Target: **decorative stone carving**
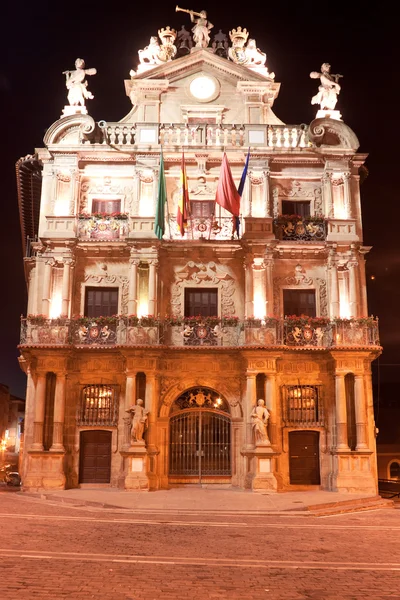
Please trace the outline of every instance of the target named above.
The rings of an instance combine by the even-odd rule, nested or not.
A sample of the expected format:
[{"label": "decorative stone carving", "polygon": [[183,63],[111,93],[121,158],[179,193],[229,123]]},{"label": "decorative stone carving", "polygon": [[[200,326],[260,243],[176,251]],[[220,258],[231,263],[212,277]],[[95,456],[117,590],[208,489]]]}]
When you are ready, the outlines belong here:
[{"label": "decorative stone carving", "polygon": [[82,178],[80,189],[79,212],[82,213],[88,212],[89,208],[89,198],[97,194],[101,194],[102,199],[112,199],[116,198],[121,200],[121,204],[130,215],[137,215],[139,211],[139,200],[137,197],[134,202],[134,189],[133,185],[126,185],[126,180],[122,179],[118,180],[113,180],[109,177],[99,178]]},{"label": "decorative stone carving", "polygon": [[275,74],[273,73],[269,73],[265,65],[267,56],[257,47],[255,39],[250,38],[246,47],[245,44],[249,35],[249,33],[246,28],[239,27],[229,32],[229,35],[232,43],[232,47],[228,49],[228,57],[237,64],[244,65],[251,68],[262,69],[263,74],[274,80]]},{"label": "decorative stone carving", "polygon": [[185,54],[189,53],[191,48],[193,47],[193,43],[190,32],[186,30],[185,26],[183,24],[177,34],[178,43],[177,45],[179,54]]},{"label": "decorative stone carving", "polygon": [[207,18],[207,12],[203,9],[199,14],[191,10],[182,9],[177,6],[175,11],[180,11],[189,13],[190,17],[192,23],[195,23],[194,27],[192,27],[193,38],[196,47],[202,48],[206,48],[209,44],[210,40],[210,31],[214,26]]},{"label": "decorative stone carving", "polygon": [[130,414],[132,419],[131,428],[131,444],[138,443],[144,444],[143,435],[147,425],[149,410],[143,407],[143,399],[138,399],[136,404],[131,406],[126,412]]},{"label": "decorative stone carving", "polygon": [[235,281],[230,273],[222,269],[223,268],[212,261],[206,264],[198,264],[190,260],[184,268],[176,272],[175,277],[175,282],[172,286],[171,291],[171,311],[173,315],[178,316],[183,313],[183,296],[185,284],[196,285],[212,284],[221,289],[221,308],[222,314],[227,316],[235,314],[235,306],[233,298],[235,290]]},{"label": "decorative stone carving", "polygon": [[[68,91],[68,101],[70,106],[81,107],[80,112],[87,114],[87,111],[85,107],[85,99],[93,99],[94,97],[92,93],[87,88],[87,81],[85,81],[86,75],[94,75],[98,72],[95,68],[85,69],[85,63],[83,59],[77,58],[75,62],[75,70],[69,71],[64,71],[63,74],[66,75],[66,87]],[[63,111],[66,116],[71,114],[71,111],[66,106]],[[76,111],[72,111],[73,114]]]},{"label": "decorative stone carving", "polygon": [[174,42],[178,32],[168,26],[159,30],[158,34],[163,44],[160,46],[157,36],[151,36],[149,44],[143,49],[138,51],[139,59],[141,65],[160,65],[173,59],[177,53],[177,49]]},{"label": "decorative stone carving", "polygon": [[95,284],[104,283],[105,285],[114,284],[118,283],[121,284],[121,310],[122,314],[127,314],[128,312],[129,281],[129,278],[127,277],[116,275],[111,275],[107,273],[99,275],[91,274],[85,274],[84,279],[85,282],[90,281]]},{"label": "decorative stone carving", "polygon": [[270,413],[266,407],[263,399],[259,399],[256,406],[253,409],[250,416],[252,425],[255,446],[261,445],[266,446],[270,446],[270,442],[267,431],[267,426],[270,414]]},{"label": "decorative stone carving", "polygon": [[334,110],[337,102],[337,97],[340,92],[341,88],[338,82],[339,78],[344,77],[339,74],[334,75],[330,73],[331,65],[328,63],[323,63],[321,67],[321,72],[311,72],[310,77],[314,79],[320,79],[320,85],[318,89],[318,93],[311,98],[311,104],[320,104],[320,110]]}]

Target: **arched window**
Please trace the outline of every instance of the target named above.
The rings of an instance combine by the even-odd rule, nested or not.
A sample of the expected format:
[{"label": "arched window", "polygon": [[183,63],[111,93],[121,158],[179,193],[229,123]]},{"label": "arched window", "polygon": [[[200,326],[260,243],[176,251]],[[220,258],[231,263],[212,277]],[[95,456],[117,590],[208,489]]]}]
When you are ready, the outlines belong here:
[{"label": "arched window", "polygon": [[390,479],[395,479],[400,480],[400,462],[394,461],[390,464]]},{"label": "arched window", "polygon": [[116,426],[118,417],[118,400],[115,386],[99,384],[94,384],[83,387],[80,408],[77,421],[79,425],[100,426],[98,425],[109,426]]}]

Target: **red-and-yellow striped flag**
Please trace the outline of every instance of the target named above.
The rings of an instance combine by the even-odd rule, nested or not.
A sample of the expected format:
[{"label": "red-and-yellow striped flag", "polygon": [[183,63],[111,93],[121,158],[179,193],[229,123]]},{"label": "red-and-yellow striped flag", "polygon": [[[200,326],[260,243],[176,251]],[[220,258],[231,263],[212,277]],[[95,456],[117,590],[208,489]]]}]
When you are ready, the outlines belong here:
[{"label": "red-and-yellow striped flag", "polygon": [[189,211],[189,199],[187,179],[185,163],[184,157],[184,153],[182,153],[181,171],[180,180],[180,196],[178,204],[177,218],[177,222],[182,236],[185,234],[185,230],[187,226],[188,215]]}]

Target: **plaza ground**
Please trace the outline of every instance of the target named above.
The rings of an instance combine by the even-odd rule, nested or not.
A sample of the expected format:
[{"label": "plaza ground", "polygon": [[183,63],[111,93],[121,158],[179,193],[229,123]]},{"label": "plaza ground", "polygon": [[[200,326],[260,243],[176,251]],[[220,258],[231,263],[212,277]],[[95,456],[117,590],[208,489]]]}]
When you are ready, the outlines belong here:
[{"label": "plaza ground", "polygon": [[[161,600],[217,600],[331,600],[400,599],[400,513],[390,502],[378,504],[377,499],[362,500],[354,497],[340,502],[306,506],[306,492],[290,496],[282,494],[264,496],[229,490],[179,489],[156,493],[130,493],[95,490],[74,490],[45,495],[16,492],[1,486],[0,493],[1,542],[0,547],[0,597],[4,600]],[[121,502],[131,502],[131,507],[112,506],[118,493]]]}]

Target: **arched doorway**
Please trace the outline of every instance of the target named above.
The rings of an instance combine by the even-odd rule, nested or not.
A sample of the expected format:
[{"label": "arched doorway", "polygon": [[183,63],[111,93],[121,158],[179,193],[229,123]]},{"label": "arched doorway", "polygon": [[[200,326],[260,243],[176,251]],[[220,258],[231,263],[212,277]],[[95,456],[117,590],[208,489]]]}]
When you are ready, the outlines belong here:
[{"label": "arched doorway", "polygon": [[81,432],[80,437],[80,458],[79,483],[110,483],[111,469],[111,446],[112,432],[103,430],[91,430]]},{"label": "arched doorway", "polygon": [[319,431],[291,431],[289,434],[289,466],[290,484],[305,485],[320,485],[319,447]]},{"label": "arched doorway", "polygon": [[169,474],[170,480],[192,483],[198,483],[230,481],[231,473],[231,422],[228,403],[215,392],[207,388],[192,388],[180,396],[171,407],[169,446]]}]

